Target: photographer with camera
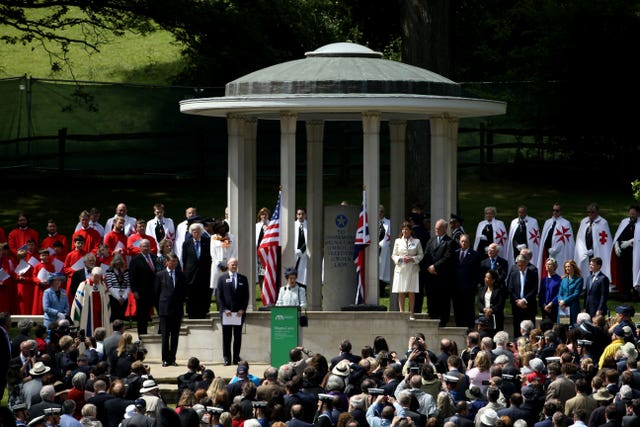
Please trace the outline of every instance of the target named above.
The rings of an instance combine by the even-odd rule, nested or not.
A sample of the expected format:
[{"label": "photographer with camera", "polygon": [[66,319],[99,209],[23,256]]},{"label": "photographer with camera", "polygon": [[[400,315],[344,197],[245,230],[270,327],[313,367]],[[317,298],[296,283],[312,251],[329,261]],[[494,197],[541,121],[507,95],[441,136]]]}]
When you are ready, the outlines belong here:
[{"label": "photographer with camera", "polygon": [[404,412],[401,406],[397,403],[392,396],[378,395],[373,404],[369,406],[366,415],[366,419],[370,427],[388,427],[391,425],[397,410],[399,416],[404,416]]},{"label": "photographer with camera", "polygon": [[340,412],[335,409],[335,401],[339,399],[339,396],[330,394],[320,393],[318,396],[318,407],[314,419],[313,427],[332,427],[336,426],[339,414]]},{"label": "photographer with camera", "polygon": [[395,395],[396,399],[400,400],[400,395],[404,392],[409,392],[415,397],[419,405],[417,412],[425,416],[427,420],[431,416],[435,415],[437,411],[435,400],[431,395],[422,390],[423,383],[423,379],[419,371],[411,370],[399,384],[395,391]]}]

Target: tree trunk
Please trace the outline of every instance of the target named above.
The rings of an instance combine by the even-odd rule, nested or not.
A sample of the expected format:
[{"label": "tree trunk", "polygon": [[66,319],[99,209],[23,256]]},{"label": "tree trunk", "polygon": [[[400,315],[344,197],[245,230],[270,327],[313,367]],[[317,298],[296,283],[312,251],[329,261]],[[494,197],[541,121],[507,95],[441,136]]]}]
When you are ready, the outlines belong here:
[{"label": "tree trunk", "polygon": [[[450,15],[453,8],[450,1],[444,0],[400,0],[403,37],[403,62],[423,68],[446,76],[450,74]],[[430,182],[430,134],[428,121],[409,121],[407,127],[406,154],[406,173],[405,177],[407,210],[414,204],[422,204],[425,213],[430,211],[430,200],[429,196]]]}]

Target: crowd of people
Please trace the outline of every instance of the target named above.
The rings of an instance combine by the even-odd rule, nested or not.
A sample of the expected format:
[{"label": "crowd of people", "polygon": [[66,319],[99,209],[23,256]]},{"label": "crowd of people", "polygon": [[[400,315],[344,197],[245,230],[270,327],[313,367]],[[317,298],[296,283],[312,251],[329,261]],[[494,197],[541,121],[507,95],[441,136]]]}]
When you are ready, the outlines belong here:
[{"label": "crowd of people", "polygon": [[[168,406],[145,360],[145,349],[126,332],[120,319],[113,322],[111,334],[98,327],[90,338],[70,332],[67,319],[60,319],[49,341],[44,327],[25,320],[19,324],[19,333],[10,342],[13,357],[8,362],[7,386],[10,408],[3,408],[1,425],[124,427],[128,426],[315,427],[601,427],[632,427],[640,424],[640,374],[637,368],[639,324],[632,324],[633,308],[628,305],[619,305],[612,325],[605,324],[601,315],[594,319],[582,312],[574,325],[557,324],[547,319],[536,324],[523,319],[515,337],[479,323],[462,344],[443,337],[437,350],[428,348],[423,333],[408,336],[406,348],[391,350],[382,335],[356,353],[349,339],[340,341],[338,355],[323,355],[298,346],[289,351],[289,361],[279,366],[270,366],[258,375],[251,374],[247,361],[238,361],[233,378],[221,378],[194,357],[189,358],[186,372],[176,379],[179,396],[175,409]],[[11,322],[9,313],[1,313],[0,326],[4,331]]]}]

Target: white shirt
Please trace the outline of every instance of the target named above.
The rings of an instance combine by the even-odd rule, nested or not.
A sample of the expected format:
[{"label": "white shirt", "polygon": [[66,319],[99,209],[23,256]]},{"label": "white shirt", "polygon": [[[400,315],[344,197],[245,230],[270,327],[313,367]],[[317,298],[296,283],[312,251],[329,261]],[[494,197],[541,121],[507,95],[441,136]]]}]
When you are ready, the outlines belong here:
[{"label": "white shirt", "polygon": [[281,287],[279,293],[278,298],[276,304],[278,306],[298,306],[306,308],[306,289],[300,286],[296,286],[292,289],[288,284]]}]

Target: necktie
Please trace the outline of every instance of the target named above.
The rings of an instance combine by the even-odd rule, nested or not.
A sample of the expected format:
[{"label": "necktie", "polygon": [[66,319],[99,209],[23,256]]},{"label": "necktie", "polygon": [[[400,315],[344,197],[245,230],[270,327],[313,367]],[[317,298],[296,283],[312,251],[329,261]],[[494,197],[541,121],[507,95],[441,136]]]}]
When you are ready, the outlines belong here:
[{"label": "necktie", "polygon": [[170,274],[172,281],[172,282],[175,288],[175,272],[174,270],[170,270]]},{"label": "necktie", "polygon": [[440,236],[437,236],[436,245],[436,247],[439,247],[440,246],[440,242],[441,240]]},{"label": "necktie", "polygon": [[462,264],[465,254],[465,252],[461,250],[460,252],[460,256],[459,263]]},{"label": "necktie", "polygon": [[495,259],[491,258],[491,269],[493,270],[495,266]]},{"label": "necktie", "polygon": [[200,241],[194,241],[196,256],[197,259],[201,258],[200,257]]},{"label": "necktie", "polygon": [[154,267],[153,263],[150,256],[149,255],[145,255],[145,257],[150,269],[153,271],[155,270]]},{"label": "necktie", "polygon": [[379,222],[379,241],[383,241],[385,237],[385,232],[383,222],[381,219]]},{"label": "necktie", "polygon": [[297,250],[298,248],[302,253],[306,252],[306,242],[304,234],[304,228],[302,222],[299,227],[298,246]]},{"label": "necktie", "polygon": [[237,279],[236,274],[233,274],[233,280],[234,286],[234,290],[237,290]]},{"label": "necktie", "polygon": [[520,280],[521,284],[520,289],[520,298],[521,300],[524,296],[525,277],[525,273],[524,271],[520,273],[521,277]]}]

